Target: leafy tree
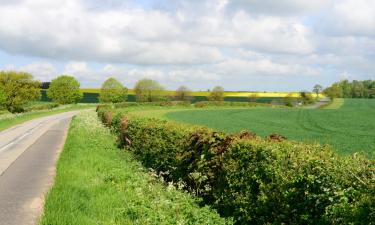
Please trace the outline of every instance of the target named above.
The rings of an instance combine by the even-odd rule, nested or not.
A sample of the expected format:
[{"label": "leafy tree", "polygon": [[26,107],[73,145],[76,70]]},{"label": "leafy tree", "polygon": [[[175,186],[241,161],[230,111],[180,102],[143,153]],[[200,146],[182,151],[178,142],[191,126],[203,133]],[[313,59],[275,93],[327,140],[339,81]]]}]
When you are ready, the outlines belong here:
[{"label": "leafy tree", "polygon": [[251,102],[257,102],[258,98],[259,100],[259,95],[255,93],[251,94],[248,96],[248,101]]},{"label": "leafy tree", "polygon": [[47,91],[47,96],[55,102],[59,103],[60,104],[68,104],[77,103],[83,96],[81,92],[80,91],[80,84],[74,77],[67,75],[62,75],[58,77],[54,79],[53,79],[48,90]]},{"label": "leafy tree", "polygon": [[324,94],[331,98],[331,99],[338,98],[342,97],[343,95],[342,89],[339,85],[339,84],[336,83],[331,86],[332,87],[327,88],[324,90]]},{"label": "leafy tree", "polygon": [[109,78],[102,84],[99,99],[101,102],[108,103],[115,103],[122,102],[126,101],[127,95],[127,89],[118,81],[114,78]]},{"label": "leafy tree", "polygon": [[0,95],[1,100],[0,101],[5,108],[9,111],[13,113],[24,112],[24,105],[31,101],[37,100],[41,97],[40,86],[40,81],[33,80],[33,76],[31,74],[23,72],[7,71],[3,71],[5,72],[0,72],[0,89],[2,93]]},{"label": "leafy tree", "polygon": [[175,96],[177,101],[178,100],[182,101],[186,101],[190,100],[191,95],[191,91],[185,86],[180,86],[176,91]]},{"label": "leafy tree", "polygon": [[6,96],[3,90],[1,88],[0,90],[0,109],[4,108],[5,106],[6,100]]},{"label": "leafy tree", "polygon": [[301,91],[300,94],[300,98],[303,104],[309,104],[314,103],[314,101],[313,97],[309,93],[305,91]]},{"label": "leafy tree", "polygon": [[164,89],[157,81],[150,79],[140,79],[136,84],[134,89],[135,91],[136,96],[136,100],[139,102],[150,102],[157,101],[161,100],[162,92]]},{"label": "leafy tree", "polygon": [[224,99],[224,88],[221,86],[215,86],[212,90],[210,94],[209,99],[211,101],[223,101]]},{"label": "leafy tree", "polygon": [[318,98],[320,93],[322,92],[323,88],[321,85],[317,84],[313,87],[313,92],[316,93],[316,97]]},{"label": "leafy tree", "polygon": [[296,101],[296,98],[293,97],[293,94],[289,93],[286,97],[285,95],[284,102],[284,104],[289,107],[293,107]]},{"label": "leafy tree", "polygon": [[365,88],[363,83],[359,81],[355,80],[352,83],[352,97],[355,98],[360,98],[364,97]]}]

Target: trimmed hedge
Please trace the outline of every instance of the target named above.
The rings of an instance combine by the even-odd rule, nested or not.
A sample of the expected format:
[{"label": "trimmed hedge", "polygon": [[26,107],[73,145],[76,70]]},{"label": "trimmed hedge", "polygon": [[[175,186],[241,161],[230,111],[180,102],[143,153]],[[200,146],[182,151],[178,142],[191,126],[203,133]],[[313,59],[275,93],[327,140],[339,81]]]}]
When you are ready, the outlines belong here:
[{"label": "trimmed hedge", "polygon": [[347,157],[338,156],[329,146],[311,145],[295,142],[260,138],[249,132],[243,132],[236,134],[226,134],[203,127],[182,125],[177,123],[156,119],[131,116],[107,107],[100,107],[97,112],[103,122],[119,135],[118,144],[133,152],[138,159],[142,161],[145,166],[153,169],[161,174],[167,182],[173,182],[191,192],[203,198],[204,202],[213,205],[224,217],[233,217],[237,224],[374,224],[375,218],[375,162],[358,155]]}]

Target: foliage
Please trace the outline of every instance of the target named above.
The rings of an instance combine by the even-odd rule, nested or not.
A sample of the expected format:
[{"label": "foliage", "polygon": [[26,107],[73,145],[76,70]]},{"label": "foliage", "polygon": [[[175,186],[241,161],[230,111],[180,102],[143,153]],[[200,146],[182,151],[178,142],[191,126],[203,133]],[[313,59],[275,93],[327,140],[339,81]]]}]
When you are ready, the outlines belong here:
[{"label": "foliage", "polygon": [[[40,92],[40,82],[33,80],[33,76],[30,74],[22,72],[8,71],[0,72],[0,89],[2,93],[3,103],[7,110],[13,113],[17,113],[25,111],[23,107],[29,102],[39,99],[41,95]],[[3,100],[5,96],[5,101]]]},{"label": "foliage", "polygon": [[115,103],[122,102],[126,101],[127,95],[127,89],[118,81],[114,78],[108,78],[102,85],[100,92],[99,98],[100,102],[107,103]]},{"label": "foliage", "polygon": [[287,137],[287,139],[308,142],[318,142],[322,144],[331,144],[340,154],[351,154],[358,151],[362,151],[370,156],[375,152],[375,133],[373,132],[375,125],[374,109],[375,107],[375,100],[371,99],[345,99],[344,104],[342,99],[335,99],[332,107],[335,110],[323,109],[267,108],[256,107],[249,109],[218,109],[212,110],[208,108],[196,110],[171,112],[166,114],[165,118],[185,123],[204,125],[221,131],[230,132],[235,132],[247,129],[250,129],[263,137],[271,133],[275,132]]},{"label": "foliage", "polygon": [[69,104],[76,103],[81,99],[83,95],[80,91],[80,84],[74,77],[67,75],[62,75],[58,77],[54,79],[53,79],[48,90],[47,91],[47,96],[55,102],[61,104]]},{"label": "foliage", "polygon": [[213,101],[202,101],[194,104],[194,105],[196,108],[213,107],[218,106],[235,107],[274,107],[273,105],[265,103],[244,102],[235,102]]},{"label": "foliage", "polygon": [[56,181],[46,199],[44,213],[40,224],[75,224],[80,225],[103,224],[159,224],[163,225],[182,224],[220,224],[227,224],[216,212],[207,206],[199,207],[199,201],[188,194],[178,190],[172,185],[166,186],[161,183],[158,176],[154,173],[149,173],[127,152],[119,151],[114,142],[114,136],[102,126],[93,112],[86,112],[73,119],[66,142],[65,146],[58,163]]},{"label": "foliage", "polygon": [[343,80],[333,84],[329,87],[324,90],[324,93],[328,96],[332,98],[375,98],[375,80],[370,80],[360,81],[354,80],[351,82],[347,80]]},{"label": "foliage", "polygon": [[315,102],[315,101],[311,94],[304,91],[301,91],[300,94],[300,99],[303,105],[304,104],[311,104]]},{"label": "foliage", "polygon": [[[329,147],[286,141],[273,141],[259,138],[250,132],[242,132],[235,134],[227,134],[202,127],[194,127],[156,119],[139,117],[120,112],[114,114],[109,126],[119,135],[119,144],[135,154],[137,158],[147,167],[153,168],[163,176],[165,181],[172,182],[201,197],[206,204],[212,204],[223,216],[234,217],[236,224],[331,224],[338,223],[345,224],[350,223],[359,224],[373,221],[374,212],[373,195],[375,174],[374,173],[375,162],[358,155],[354,157],[342,157],[333,152]],[[109,124],[104,114],[113,109],[108,109],[99,110],[99,115],[105,124]]]},{"label": "foliage", "polygon": [[190,89],[189,89],[185,86],[180,86],[176,91],[175,96],[176,100],[181,101],[189,101],[191,98],[191,93],[192,93]]},{"label": "foliage", "polygon": [[215,86],[210,93],[209,97],[208,97],[210,101],[223,101],[224,99],[224,88],[220,86]]},{"label": "foliage", "polygon": [[253,93],[249,95],[248,98],[249,102],[257,102],[258,98],[259,100],[259,95],[257,93]]},{"label": "foliage", "polygon": [[162,95],[162,91],[165,89],[156,81],[151,79],[142,79],[137,82],[134,89],[136,97],[137,102],[152,102],[161,100]]},{"label": "foliage", "polygon": [[288,95],[284,98],[284,102],[285,106],[292,107],[296,104],[296,99],[297,98],[293,97],[294,96],[290,94]]},{"label": "foliage", "polygon": [[323,88],[321,85],[317,84],[313,87],[313,92],[316,93],[316,97],[319,97],[319,94],[322,92]]},{"label": "foliage", "polygon": [[26,105],[24,108],[26,112],[32,111],[49,110],[53,109],[59,106],[60,105],[56,103],[46,102],[33,102],[33,103]]},{"label": "foliage", "polygon": [[3,90],[1,88],[0,91],[0,108],[1,110],[4,106],[5,107],[6,100],[6,96]]}]

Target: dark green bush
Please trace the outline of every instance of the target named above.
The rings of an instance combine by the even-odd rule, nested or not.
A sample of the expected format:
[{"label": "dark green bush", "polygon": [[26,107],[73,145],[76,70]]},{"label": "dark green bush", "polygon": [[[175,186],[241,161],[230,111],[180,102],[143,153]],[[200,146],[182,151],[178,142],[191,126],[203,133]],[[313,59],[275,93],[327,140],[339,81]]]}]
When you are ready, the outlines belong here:
[{"label": "dark green bush", "polygon": [[356,156],[351,158],[339,156],[327,146],[312,145],[282,140],[262,139],[249,132],[229,135],[211,130],[203,127],[183,125],[163,120],[132,116],[122,112],[114,113],[113,108],[101,108],[98,113],[103,122],[107,125],[111,125],[113,130],[119,134],[119,144],[135,154],[138,159],[142,161],[144,165],[161,173],[165,180],[184,185],[185,189],[203,198],[204,203],[213,205],[224,216],[233,217],[238,224],[373,224],[375,211],[374,196],[375,166],[373,161],[360,156]]}]

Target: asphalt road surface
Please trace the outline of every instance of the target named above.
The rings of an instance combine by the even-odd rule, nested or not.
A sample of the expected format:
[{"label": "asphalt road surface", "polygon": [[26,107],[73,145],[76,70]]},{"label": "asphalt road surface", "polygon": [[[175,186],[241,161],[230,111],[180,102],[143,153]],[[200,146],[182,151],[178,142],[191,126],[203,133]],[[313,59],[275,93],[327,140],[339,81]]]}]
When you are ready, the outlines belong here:
[{"label": "asphalt road surface", "polygon": [[53,183],[55,171],[55,164],[65,141],[71,118],[79,112],[68,112],[29,121],[0,132],[0,225],[33,225],[37,223],[43,209],[44,196]]}]

